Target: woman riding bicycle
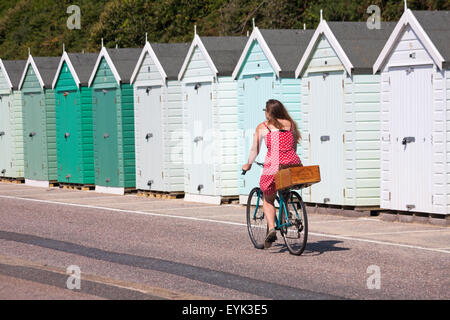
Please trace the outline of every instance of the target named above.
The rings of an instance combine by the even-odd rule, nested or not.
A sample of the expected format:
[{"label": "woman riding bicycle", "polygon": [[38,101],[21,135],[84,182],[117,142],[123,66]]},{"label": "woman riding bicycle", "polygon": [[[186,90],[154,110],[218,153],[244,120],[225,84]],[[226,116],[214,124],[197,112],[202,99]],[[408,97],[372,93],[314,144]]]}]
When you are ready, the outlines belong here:
[{"label": "woman riding bicycle", "polygon": [[269,248],[276,239],[275,219],[276,211],[274,203],[276,196],[276,190],[275,186],[274,175],[279,171],[280,165],[285,165],[302,164],[297,154],[297,145],[301,139],[297,124],[291,117],[282,103],[277,100],[272,99],[267,101],[265,110],[266,121],[258,125],[255,132],[252,146],[247,164],[243,165],[242,170],[246,171],[250,170],[252,165],[259,153],[263,138],[264,139],[268,150],[265,161],[264,167],[260,181],[260,188],[263,192],[263,211],[266,216],[268,224],[268,233],[265,240],[264,247]]}]

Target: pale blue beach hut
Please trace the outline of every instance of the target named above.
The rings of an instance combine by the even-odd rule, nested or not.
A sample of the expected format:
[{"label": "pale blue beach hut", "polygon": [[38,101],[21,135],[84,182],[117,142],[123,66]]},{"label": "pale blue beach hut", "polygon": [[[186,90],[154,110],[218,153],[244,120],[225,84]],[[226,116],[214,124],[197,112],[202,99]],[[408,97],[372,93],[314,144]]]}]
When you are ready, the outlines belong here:
[{"label": "pale blue beach hut", "polygon": [[[295,78],[295,70],[314,32],[313,30],[266,30],[255,27],[245,47],[235,68],[232,76],[238,83],[238,125],[239,131],[238,154],[238,165],[235,172],[239,180],[239,187],[240,203],[246,203],[248,195],[251,189],[258,185],[262,169],[254,165],[251,170],[245,176],[241,176],[241,166],[248,160],[249,152],[253,139],[254,130],[258,124],[265,120],[265,114],[263,110],[268,99],[278,99],[284,104],[294,119],[300,126],[301,110],[301,99],[300,94],[301,80]],[[266,150],[264,145],[256,161],[264,162]],[[300,147],[298,153],[301,154]]]}]

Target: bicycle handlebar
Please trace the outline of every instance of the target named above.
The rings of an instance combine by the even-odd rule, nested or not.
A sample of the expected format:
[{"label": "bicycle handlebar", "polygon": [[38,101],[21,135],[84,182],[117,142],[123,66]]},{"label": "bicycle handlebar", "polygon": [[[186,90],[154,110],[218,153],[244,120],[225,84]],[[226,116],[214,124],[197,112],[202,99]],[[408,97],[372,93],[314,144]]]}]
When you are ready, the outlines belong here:
[{"label": "bicycle handlebar", "polygon": [[[264,167],[264,163],[258,162],[255,161],[256,164],[262,167]],[[242,173],[240,174],[244,175],[248,172],[246,170],[242,170]]]}]

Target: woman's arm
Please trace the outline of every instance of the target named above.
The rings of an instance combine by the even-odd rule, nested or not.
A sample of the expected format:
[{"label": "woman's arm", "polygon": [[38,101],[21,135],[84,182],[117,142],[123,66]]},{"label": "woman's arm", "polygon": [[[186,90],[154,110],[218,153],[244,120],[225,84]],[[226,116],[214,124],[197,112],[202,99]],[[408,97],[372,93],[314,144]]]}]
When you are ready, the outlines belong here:
[{"label": "woman's arm", "polygon": [[250,165],[254,162],[260,151],[260,148],[263,137],[261,124],[256,128],[253,139],[253,143],[250,152],[248,162]]}]

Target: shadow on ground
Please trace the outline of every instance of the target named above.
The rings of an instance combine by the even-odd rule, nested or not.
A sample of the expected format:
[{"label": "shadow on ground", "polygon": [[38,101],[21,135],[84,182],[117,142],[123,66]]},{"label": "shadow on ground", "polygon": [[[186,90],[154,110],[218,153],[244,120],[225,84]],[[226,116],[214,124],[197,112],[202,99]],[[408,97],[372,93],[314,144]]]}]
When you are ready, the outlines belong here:
[{"label": "shadow on ground", "polygon": [[[324,253],[331,252],[344,251],[351,250],[348,248],[338,247],[335,245],[343,243],[343,241],[331,240],[321,240],[323,241],[308,242],[305,250],[302,255],[305,256],[316,256],[321,255]],[[272,247],[280,250],[275,253],[281,253],[288,252],[288,248],[286,246],[284,242],[279,242]]]}]

